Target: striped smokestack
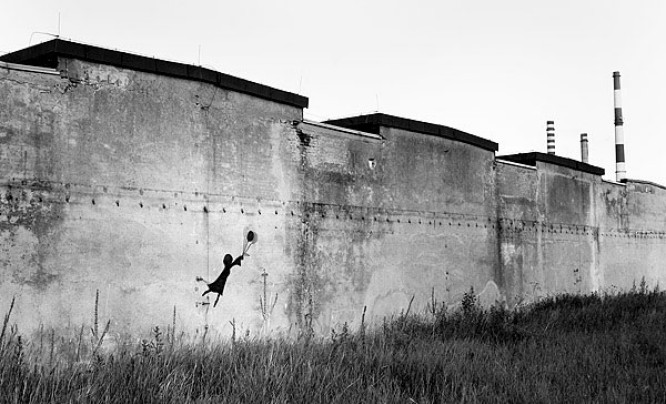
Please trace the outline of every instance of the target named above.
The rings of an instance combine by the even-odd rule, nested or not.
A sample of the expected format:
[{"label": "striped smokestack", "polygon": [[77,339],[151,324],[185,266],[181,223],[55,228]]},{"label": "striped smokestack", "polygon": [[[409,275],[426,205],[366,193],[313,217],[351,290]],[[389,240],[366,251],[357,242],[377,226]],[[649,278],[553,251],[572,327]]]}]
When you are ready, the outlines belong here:
[{"label": "striped smokestack", "polygon": [[626,178],[625,155],[624,148],[624,138],[623,123],[620,79],[620,73],[616,71],[613,73],[614,85],[614,102],[615,118],[614,122],[615,126],[615,138],[616,160],[616,180],[619,182],[623,182]]},{"label": "striped smokestack", "polygon": [[547,135],[547,153],[550,154],[555,154],[555,136],[554,121],[547,121],[547,129],[546,127]]},{"label": "striped smokestack", "polygon": [[581,151],[581,161],[584,163],[588,163],[589,155],[588,146],[588,142],[587,133],[583,133],[580,135]]}]

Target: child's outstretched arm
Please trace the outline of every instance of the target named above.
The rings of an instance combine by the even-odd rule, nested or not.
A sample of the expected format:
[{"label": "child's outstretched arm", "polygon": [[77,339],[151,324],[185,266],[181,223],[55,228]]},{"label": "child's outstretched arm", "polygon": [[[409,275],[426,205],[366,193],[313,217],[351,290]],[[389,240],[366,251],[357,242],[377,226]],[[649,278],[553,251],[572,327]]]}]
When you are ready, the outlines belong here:
[{"label": "child's outstretched arm", "polygon": [[241,266],[241,262],[243,259],[245,255],[246,254],[243,254],[239,256],[231,263],[232,264],[228,267],[230,268],[236,265]]}]

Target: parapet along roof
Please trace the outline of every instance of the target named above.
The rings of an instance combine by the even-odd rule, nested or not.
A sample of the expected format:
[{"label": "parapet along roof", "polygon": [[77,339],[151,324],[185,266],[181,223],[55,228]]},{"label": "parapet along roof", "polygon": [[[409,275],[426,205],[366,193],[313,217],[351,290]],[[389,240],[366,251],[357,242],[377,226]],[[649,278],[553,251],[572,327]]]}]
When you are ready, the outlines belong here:
[{"label": "parapet along roof", "polygon": [[565,167],[584,172],[600,176],[605,174],[605,170],[602,168],[571,159],[555,155],[538,152],[530,152],[528,153],[524,153],[502,156],[498,156],[497,159],[519,163],[532,166],[536,166],[536,161],[544,162]]},{"label": "parapet along roof", "polygon": [[498,150],[498,144],[483,138],[446,126],[413,120],[380,113],[363,115],[352,117],[325,121],[324,123],[348,128],[370,133],[380,134],[379,128],[383,126],[431,135],[438,136],[457,141],[469,144],[494,152]]},{"label": "parapet along roof", "polygon": [[251,95],[272,101],[301,108],[308,108],[308,98],[222,73],[199,66],[161,60],[149,57],[87,45],[59,39],[55,39],[1,56],[0,61],[46,67],[57,68],[58,62],[58,57],[65,57],[152,73],[209,83],[227,89]]}]

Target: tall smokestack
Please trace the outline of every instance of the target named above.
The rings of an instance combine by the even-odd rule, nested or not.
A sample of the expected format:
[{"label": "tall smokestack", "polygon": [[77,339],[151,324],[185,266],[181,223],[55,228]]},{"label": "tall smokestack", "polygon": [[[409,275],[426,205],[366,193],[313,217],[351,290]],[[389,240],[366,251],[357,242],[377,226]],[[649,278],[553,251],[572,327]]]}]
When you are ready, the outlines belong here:
[{"label": "tall smokestack", "polygon": [[547,121],[547,153],[550,154],[555,154],[555,136],[554,121]]},{"label": "tall smokestack", "polygon": [[580,135],[581,151],[581,161],[584,163],[588,163],[589,154],[588,147],[588,142],[587,133],[583,133]]},{"label": "tall smokestack", "polygon": [[616,71],[613,73],[614,85],[614,96],[615,118],[614,122],[615,126],[615,138],[616,160],[616,179],[619,183],[626,179],[625,155],[624,150],[624,138],[623,123],[620,79],[620,73]]}]

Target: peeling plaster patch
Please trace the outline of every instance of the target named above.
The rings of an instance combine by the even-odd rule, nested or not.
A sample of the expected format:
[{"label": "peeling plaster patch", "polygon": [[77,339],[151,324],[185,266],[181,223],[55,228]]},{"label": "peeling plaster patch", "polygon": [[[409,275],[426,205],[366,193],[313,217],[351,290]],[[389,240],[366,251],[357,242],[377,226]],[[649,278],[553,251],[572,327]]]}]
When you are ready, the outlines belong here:
[{"label": "peeling plaster patch", "polygon": [[495,282],[491,280],[487,282],[484,288],[477,296],[477,300],[479,304],[483,307],[489,307],[497,303],[503,302],[504,300],[501,293],[499,288]]},{"label": "peeling plaster patch", "polygon": [[511,262],[513,257],[516,252],[516,248],[514,244],[512,243],[502,242],[501,244],[502,254],[501,254],[503,261],[504,265],[509,265]]},{"label": "peeling plaster patch", "polygon": [[127,284],[120,286],[120,290],[123,294],[127,295],[128,294],[132,294],[140,292],[143,289],[141,288],[136,286],[126,285]]},{"label": "peeling plaster patch", "polygon": [[0,233],[0,240],[2,244],[3,259],[2,264],[11,271],[11,282],[18,284],[23,284],[43,290],[51,283],[57,280],[57,275],[47,273],[40,268],[38,260],[35,256],[35,251],[37,251],[39,246],[39,239],[27,228],[23,226],[18,226],[9,230],[5,230]]},{"label": "peeling plaster patch", "polygon": [[284,128],[287,128],[281,124],[273,124],[270,128],[270,139],[273,150],[280,150],[280,154],[275,152],[271,154],[271,162],[270,173],[272,174],[276,190],[280,200],[288,200],[290,196],[290,185],[287,181],[288,179],[286,176],[287,169],[282,165],[284,164],[281,157],[282,152],[280,144]]},{"label": "peeling plaster patch", "polygon": [[12,227],[8,229],[3,229],[0,233],[0,238],[1,244],[0,249],[4,254],[3,259],[6,264],[5,266],[15,267],[18,269],[28,265],[28,260],[39,244],[38,238],[29,230],[22,226]]},{"label": "peeling plaster patch", "polygon": [[29,278],[23,280],[22,283],[35,288],[42,291],[48,288],[52,283],[57,282],[60,277],[60,274],[55,274],[47,273],[40,269]]},{"label": "peeling plaster patch", "polygon": [[130,77],[133,73],[121,68],[102,64],[89,64],[74,60],[67,62],[67,69],[70,80],[77,81],[83,81],[89,84],[108,84],[116,86],[123,90],[128,89],[131,81]]},{"label": "peeling plaster patch", "polygon": [[369,313],[370,313],[370,318],[380,318],[386,316],[390,316],[391,314],[398,313],[402,310],[406,310],[409,305],[410,300],[412,296],[405,291],[400,289],[388,289],[385,293],[374,297]]},{"label": "peeling plaster patch", "polygon": [[18,188],[12,185],[7,185],[6,192],[4,199],[0,204],[0,235],[2,259],[0,262],[5,269],[0,277],[3,283],[7,282],[31,287],[43,291],[52,284],[59,281],[60,275],[51,271],[47,264],[51,253],[50,246],[56,241],[58,224],[62,221],[61,207],[46,203],[38,203],[44,194],[49,192],[50,185],[35,180],[28,187],[24,184]]}]

